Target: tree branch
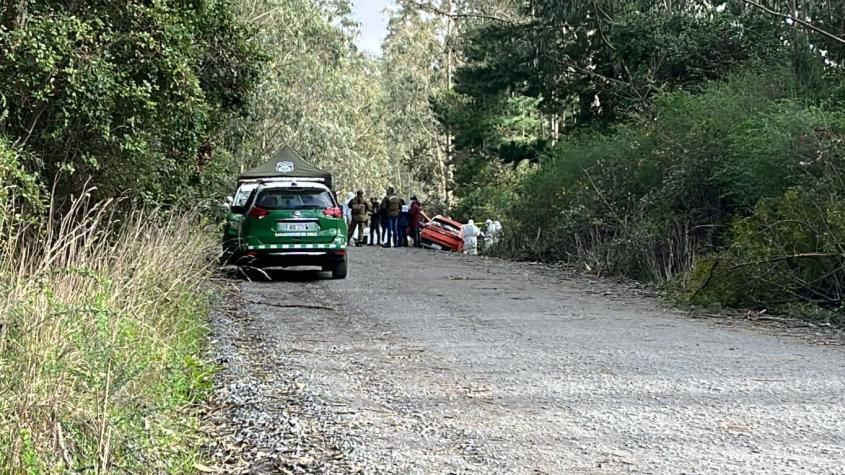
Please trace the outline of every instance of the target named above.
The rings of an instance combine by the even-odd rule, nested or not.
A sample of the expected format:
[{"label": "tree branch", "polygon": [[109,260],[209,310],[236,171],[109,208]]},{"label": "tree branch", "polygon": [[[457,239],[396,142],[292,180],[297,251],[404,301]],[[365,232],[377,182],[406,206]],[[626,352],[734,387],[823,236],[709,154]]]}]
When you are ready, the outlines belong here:
[{"label": "tree branch", "polygon": [[806,21],[795,17],[791,15],[775,11],[761,4],[751,0],[743,0],[743,2],[769,14],[792,21],[810,30],[835,41],[841,44],[845,45],[845,39],[841,38]]},{"label": "tree branch", "polygon": [[479,19],[496,21],[513,25],[519,24],[516,20],[495,15],[480,13],[454,13],[445,11],[429,3],[423,4],[412,2],[411,3],[416,7],[421,10],[438,15],[447,17],[453,19]]}]

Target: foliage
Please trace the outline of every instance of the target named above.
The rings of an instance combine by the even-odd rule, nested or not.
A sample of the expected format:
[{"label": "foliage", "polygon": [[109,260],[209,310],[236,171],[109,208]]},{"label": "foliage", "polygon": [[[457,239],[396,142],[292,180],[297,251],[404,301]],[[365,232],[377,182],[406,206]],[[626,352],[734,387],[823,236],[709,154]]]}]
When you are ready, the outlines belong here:
[{"label": "foliage", "polygon": [[198,0],[194,1],[120,2],[25,2],[25,14],[0,30],[0,97],[4,111],[0,116],[0,131],[26,151],[25,170],[41,175],[49,187],[55,182],[59,196],[79,191],[85,182],[92,180],[100,196],[140,196],[152,201],[177,201],[215,156],[214,138],[222,125],[220,115],[242,113],[249,92],[258,79],[260,54],[250,39],[251,31],[235,19],[230,0]]},{"label": "foliage", "polygon": [[[27,172],[22,165],[24,161],[19,150],[8,143],[4,137],[0,136],[0,185],[0,203],[7,203],[14,200],[18,205],[16,211],[19,218],[23,218],[21,211],[26,211],[26,214],[37,213],[43,210],[43,194],[40,182],[36,176]],[[18,219],[11,215],[0,217],[0,219]]]},{"label": "foliage", "polygon": [[[501,179],[476,172],[468,188],[488,191],[498,186],[515,191],[509,205],[498,208],[512,234],[504,249],[521,258],[580,261],[598,273],[626,274],[641,279],[664,281],[678,280],[699,303],[713,300],[732,305],[773,305],[794,302],[812,302],[834,307],[841,305],[842,269],[841,243],[845,232],[838,220],[843,211],[841,170],[843,120],[838,113],[803,102],[794,95],[796,82],[787,68],[775,73],[740,73],[723,82],[710,84],[694,94],[682,91],[656,97],[651,121],[615,127],[610,131],[580,133],[561,142],[540,160],[539,168],[514,182],[512,177]],[[495,199],[478,200],[478,195],[467,192],[469,213],[489,210]],[[490,167],[480,157],[475,164],[477,171]],[[715,261],[721,262],[711,278],[707,270]],[[697,259],[696,271],[685,276]]]},{"label": "foliage", "polygon": [[377,193],[390,182],[403,182],[403,169],[387,155],[383,103],[378,63],[355,49],[352,41],[355,32],[347,2],[315,2],[308,0],[281,2],[274,0],[245,0],[239,6],[240,16],[258,29],[257,41],[269,58],[262,83],[253,96],[254,114],[230,122],[228,142],[235,155],[234,170],[230,170],[229,176],[266,159],[284,143],[291,146],[317,165],[332,170],[339,191],[364,188]]},{"label": "foliage", "polygon": [[[842,45],[818,28],[841,35],[843,12],[840,4],[824,0],[763,0],[761,6],[792,17],[790,21],[741,0],[717,7],[699,1],[597,0],[566,2],[535,0],[521,3],[520,15],[500,21],[478,21],[463,30],[458,42],[464,63],[456,70],[454,90],[440,93],[432,105],[439,121],[454,136],[455,188],[461,215],[498,214],[511,232],[496,252],[518,258],[575,261],[598,273],[612,273],[665,282],[686,289],[686,297],[694,302],[798,308],[814,304],[841,313],[842,264],[840,215],[842,186],[837,167],[841,166]],[[508,163],[536,162],[527,173],[514,173]]]},{"label": "foliage", "polygon": [[456,74],[456,91],[484,101],[503,100],[510,94],[521,94],[539,98],[542,110],[555,116],[566,126],[611,122],[648,109],[650,98],[656,93],[666,89],[718,78],[744,62],[768,57],[778,46],[776,26],[770,21],[689,7],[667,12],[661,11],[663,2],[614,0],[561,2],[541,1],[530,2],[527,20],[522,22],[484,24],[465,36],[464,52],[467,62]]},{"label": "foliage", "polygon": [[845,290],[845,183],[841,174],[842,154],[836,156],[823,158],[824,163],[815,163],[812,167],[821,168],[822,177],[817,181],[788,189],[781,197],[761,199],[750,216],[735,219],[731,227],[731,242],[727,249],[711,259],[697,263],[691,286],[691,299],[698,303],[716,301],[726,305],[759,307],[800,303],[810,303],[841,312],[838,319],[842,321],[843,297]]},{"label": "foliage", "polygon": [[204,287],[209,271],[203,255],[213,243],[186,213],[120,213],[109,203],[90,206],[87,200],[76,201],[60,221],[52,223],[45,219],[28,227],[9,228],[10,210],[0,211],[0,232],[9,237],[0,250],[0,374],[0,472],[6,473],[59,473],[80,471],[150,473],[191,473],[198,456],[197,417],[188,406],[201,399],[208,388],[209,365],[200,358],[206,336],[203,325],[208,303]]},{"label": "foliage", "polygon": [[389,156],[399,160],[418,183],[415,190],[425,202],[431,199],[446,199],[451,190],[452,184],[451,170],[447,160],[449,138],[435,119],[430,104],[430,99],[448,89],[448,65],[444,57],[441,33],[445,26],[440,18],[427,16],[417,9],[407,7],[401,8],[391,17],[383,47],[380,82],[383,93],[383,109],[385,129],[386,150]]}]

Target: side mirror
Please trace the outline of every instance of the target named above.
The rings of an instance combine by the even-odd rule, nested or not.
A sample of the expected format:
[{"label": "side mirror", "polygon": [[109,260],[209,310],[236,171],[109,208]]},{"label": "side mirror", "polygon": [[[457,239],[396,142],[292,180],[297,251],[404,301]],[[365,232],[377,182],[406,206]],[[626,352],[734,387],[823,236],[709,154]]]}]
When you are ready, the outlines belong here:
[{"label": "side mirror", "polygon": [[245,214],[246,212],[246,207],[244,206],[236,206],[232,205],[231,207],[230,205],[230,210],[232,213],[239,214]]}]

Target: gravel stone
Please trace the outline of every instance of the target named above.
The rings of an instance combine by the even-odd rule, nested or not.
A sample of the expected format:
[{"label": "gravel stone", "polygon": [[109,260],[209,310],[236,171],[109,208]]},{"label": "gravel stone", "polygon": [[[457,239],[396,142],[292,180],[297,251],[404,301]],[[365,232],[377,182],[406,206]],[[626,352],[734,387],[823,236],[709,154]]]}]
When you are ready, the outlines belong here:
[{"label": "gravel stone", "polygon": [[776,474],[845,474],[845,355],[840,334],[816,327],[752,323],[746,317],[693,319],[659,303],[647,287],[574,275],[561,269],[411,249],[352,248],[349,279],[335,282],[316,272],[272,272],[273,282],[228,281],[236,295],[210,319],[215,359],[220,365],[205,421],[214,442],[208,449],[220,473],[525,474],[563,473],[704,474],[745,473]]}]

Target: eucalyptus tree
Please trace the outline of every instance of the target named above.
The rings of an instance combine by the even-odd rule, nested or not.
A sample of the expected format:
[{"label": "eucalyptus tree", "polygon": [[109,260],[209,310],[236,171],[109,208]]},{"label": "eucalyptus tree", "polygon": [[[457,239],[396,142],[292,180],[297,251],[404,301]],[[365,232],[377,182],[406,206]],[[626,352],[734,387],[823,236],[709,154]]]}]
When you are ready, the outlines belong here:
[{"label": "eucalyptus tree", "polygon": [[426,195],[440,199],[447,199],[450,186],[451,173],[447,157],[448,149],[448,138],[434,116],[429,101],[448,86],[443,55],[442,23],[439,18],[433,17],[413,8],[401,7],[390,18],[387,36],[383,44],[382,79],[386,119],[386,141],[390,156],[401,161],[413,176]]},{"label": "eucalyptus tree", "polygon": [[231,123],[231,141],[242,169],[265,159],[282,144],[288,144],[318,165],[329,169],[335,174],[339,189],[365,188],[374,192],[402,178],[402,171],[389,159],[382,132],[385,128],[379,67],[375,61],[355,48],[353,40],[357,30],[347,1],[280,0],[243,0],[240,5],[241,16],[257,30],[258,41],[270,57],[254,99],[251,116]]}]

